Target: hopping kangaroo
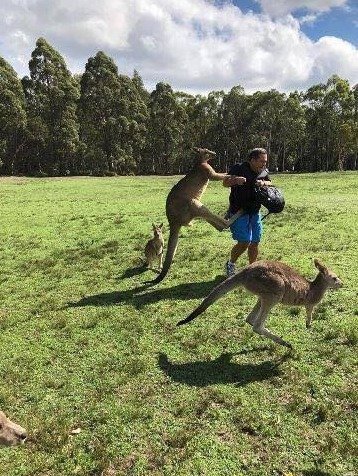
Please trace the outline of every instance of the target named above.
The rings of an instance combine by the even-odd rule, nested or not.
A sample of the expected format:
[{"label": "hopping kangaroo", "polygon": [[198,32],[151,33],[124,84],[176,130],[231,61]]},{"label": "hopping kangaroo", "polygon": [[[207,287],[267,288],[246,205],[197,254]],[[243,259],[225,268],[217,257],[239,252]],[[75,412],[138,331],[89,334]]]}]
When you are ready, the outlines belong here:
[{"label": "hopping kangaroo", "polygon": [[229,227],[241,213],[234,214],[229,221],[216,215],[203,205],[200,200],[208,184],[209,180],[222,180],[228,175],[225,173],[217,173],[207,162],[217,154],[207,149],[193,148],[198,154],[194,165],[187,175],[180,180],[169,192],[166,203],[166,213],[169,224],[170,231],[167,250],[162,271],[151,283],[158,283],[163,280],[167,274],[173,260],[177,248],[179,233],[182,226],[190,226],[193,219],[199,217],[204,219],[219,231]]},{"label": "hopping kangaroo", "polygon": [[164,242],[162,231],[163,223],[157,226],[158,225],[152,224],[154,237],[147,242],[144,251],[146,260],[146,264],[150,269],[154,261],[159,260],[159,270],[163,269],[162,268],[162,262]]},{"label": "hopping kangaroo", "polygon": [[7,446],[13,446],[25,443],[27,436],[26,430],[19,425],[13,422],[6,416],[4,412],[0,411],[0,445]]},{"label": "hopping kangaroo", "polygon": [[302,306],[306,307],[306,327],[310,328],[313,309],[322,299],[327,289],[337,289],[342,286],[342,281],[315,258],[314,263],[319,273],[313,281],[307,280],[286,264],[275,261],[257,261],[245,267],[241,271],[217,285],[195,310],[185,319],[176,324],[181,325],[194,319],[209,307],[215,301],[229,291],[238,286],[242,286],[260,298],[246,319],[256,333],[267,337],[277,343],[287,347],[292,348],[290,344],[268,330],[264,325],[270,311],[276,304],[281,303],[287,305]]}]

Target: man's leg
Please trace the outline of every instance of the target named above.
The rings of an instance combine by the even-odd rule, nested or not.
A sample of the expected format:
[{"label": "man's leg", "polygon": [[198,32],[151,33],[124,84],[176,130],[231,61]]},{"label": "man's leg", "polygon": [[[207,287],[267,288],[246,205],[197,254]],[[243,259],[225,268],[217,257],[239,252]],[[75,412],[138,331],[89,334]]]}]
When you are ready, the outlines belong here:
[{"label": "man's leg", "polygon": [[259,245],[262,235],[263,228],[262,225],[261,217],[259,213],[258,213],[251,216],[250,223],[252,231],[252,240],[248,247],[248,256],[250,264],[256,261],[258,256]]},{"label": "man's leg", "polygon": [[231,251],[231,257],[230,259],[232,263],[236,263],[236,262],[240,255],[244,253],[247,248],[248,250],[249,244],[248,242],[236,242],[238,243],[234,245]]},{"label": "man's leg", "polygon": [[251,242],[248,247],[248,254],[249,262],[250,264],[256,261],[258,256],[258,253],[259,243],[257,243]]},{"label": "man's leg", "polygon": [[246,214],[239,217],[230,227],[232,233],[232,237],[237,243],[232,247],[230,259],[226,264],[226,272],[227,276],[235,275],[235,264],[239,256],[245,252],[251,240],[250,234],[249,223],[249,216]]}]

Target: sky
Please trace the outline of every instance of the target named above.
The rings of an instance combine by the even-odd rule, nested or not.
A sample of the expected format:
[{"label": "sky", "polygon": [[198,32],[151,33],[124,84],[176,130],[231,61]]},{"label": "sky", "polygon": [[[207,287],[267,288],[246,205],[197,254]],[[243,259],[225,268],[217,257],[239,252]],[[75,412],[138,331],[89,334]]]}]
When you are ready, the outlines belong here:
[{"label": "sky", "polygon": [[65,59],[71,73],[83,73],[88,58],[100,50],[113,58],[122,74],[132,75],[134,70],[138,71],[150,92],[158,82],[167,82],[175,89],[193,94],[205,94],[214,90],[229,91],[234,85],[241,85],[247,93],[275,89],[284,92],[306,89],[314,84],[325,82],[333,73],[348,80],[352,86],[358,83],[358,0],[90,0],[0,0],[0,56],[10,63],[20,77],[29,74],[28,63],[38,37],[44,37]]}]

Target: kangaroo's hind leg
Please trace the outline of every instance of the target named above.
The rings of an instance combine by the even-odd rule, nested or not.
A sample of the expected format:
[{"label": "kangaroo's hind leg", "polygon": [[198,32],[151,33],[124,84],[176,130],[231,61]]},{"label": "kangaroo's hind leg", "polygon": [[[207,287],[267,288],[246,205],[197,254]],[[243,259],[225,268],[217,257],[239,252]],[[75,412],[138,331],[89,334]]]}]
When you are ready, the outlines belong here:
[{"label": "kangaroo's hind leg", "polygon": [[254,332],[264,336],[279,344],[289,348],[293,348],[291,344],[285,341],[280,337],[273,333],[265,327],[265,323],[267,319],[268,315],[270,311],[277,303],[281,301],[281,297],[273,297],[267,298],[261,297],[261,305],[257,317],[254,322],[253,328]]},{"label": "kangaroo's hind leg", "polygon": [[192,210],[193,216],[199,217],[204,219],[218,230],[221,231],[224,229],[229,227],[230,225],[229,221],[213,213],[198,200],[192,200]]},{"label": "kangaroo's hind leg", "polygon": [[252,326],[254,326],[255,321],[258,316],[259,311],[261,307],[261,301],[259,298],[252,310],[249,314],[246,319],[246,322]]}]

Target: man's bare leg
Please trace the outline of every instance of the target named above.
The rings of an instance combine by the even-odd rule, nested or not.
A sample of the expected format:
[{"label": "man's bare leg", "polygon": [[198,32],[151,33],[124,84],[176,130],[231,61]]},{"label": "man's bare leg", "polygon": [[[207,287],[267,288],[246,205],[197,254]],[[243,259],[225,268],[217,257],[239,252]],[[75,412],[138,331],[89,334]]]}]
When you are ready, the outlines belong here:
[{"label": "man's bare leg", "polygon": [[245,252],[249,245],[249,243],[245,242],[236,242],[238,243],[234,245],[231,251],[231,256],[230,260],[232,263],[236,263],[236,262],[240,255],[241,255]]},{"label": "man's bare leg", "polygon": [[256,261],[258,256],[258,248],[259,244],[257,243],[250,243],[248,247],[248,254],[249,262],[250,264]]}]

